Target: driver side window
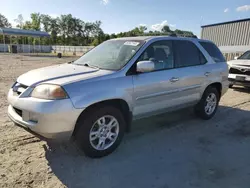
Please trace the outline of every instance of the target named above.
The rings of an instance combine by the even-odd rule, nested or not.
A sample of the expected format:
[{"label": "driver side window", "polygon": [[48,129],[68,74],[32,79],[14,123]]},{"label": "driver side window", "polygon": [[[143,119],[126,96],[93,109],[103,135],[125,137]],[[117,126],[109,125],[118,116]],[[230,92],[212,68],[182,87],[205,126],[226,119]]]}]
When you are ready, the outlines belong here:
[{"label": "driver side window", "polygon": [[168,69],[174,68],[174,63],[173,48],[172,41],[160,41],[156,42],[147,47],[147,48],[142,54],[139,59],[139,61],[144,61],[149,60],[154,62],[155,64],[155,70],[159,70]]}]

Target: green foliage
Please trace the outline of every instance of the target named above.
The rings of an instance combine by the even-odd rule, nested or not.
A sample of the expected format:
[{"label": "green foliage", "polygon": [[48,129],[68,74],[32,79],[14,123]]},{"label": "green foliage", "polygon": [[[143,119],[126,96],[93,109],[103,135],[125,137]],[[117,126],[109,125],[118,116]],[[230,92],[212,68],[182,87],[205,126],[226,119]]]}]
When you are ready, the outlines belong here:
[{"label": "green foliage", "polygon": [[139,29],[141,33],[144,33],[147,29],[147,27],[145,26],[140,26]]},{"label": "green foliage", "polygon": [[40,13],[32,13],[31,16],[31,26],[33,30],[40,31],[41,29],[41,17]]},{"label": "green foliage", "polygon": [[91,46],[97,46],[99,43],[98,39],[96,37],[91,44]]},{"label": "green foliage", "polygon": [[30,30],[34,30],[32,28],[32,23],[30,21],[26,21],[23,26],[22,29]]},{"label": "green foliage", "polygon": [[[20,39],[15,39],[16,42],[24,41],[25,44],[35,44],[41,41],[41,44],[74,45],[82,45],[91,45],[95,46],[107,40],[121,37],[140,36],[149,36],[170,35],[175,34],[178,36],[186,36],[193,37],[195,36],[192,32],[179,30],[177,29],[173,31],[168,25],[163,26],[162,31],[147,31],[147,26],[140,26],[126,32],[122,32],[115,34],[105,34],[101,27],[102,23],[101,21],[89,22],[85,22],[78,18],[72,16],[72,14],[67,14],[61,15],[57,18],[53,18],[49,15],[37,13],[32,13],[30,16],[30,21],[24,21],[23,17],[21,14],[14,20],[17,24],[16,28],[17,27],[21,29],[34,30],[38,31],[42,30],[47,32],[52,36],[49,38],[36,39],[28,37],[24,37]],[[8,21],[4,16],[0,14],[0,27],[12,27]],[[7,42],[10,39],[6,38]]]},{"label": "green foliage", "polygon": [[170,32],[171,33],[172,32],[169,26],[167,25],[163,26],[163,27],[161,31],[164,33],[166,33]]},{"label": "green foliage", "polygon": [[0,27],[11,27],[11,25],[8,21],[8,20],[4,15],[0,14]]}]

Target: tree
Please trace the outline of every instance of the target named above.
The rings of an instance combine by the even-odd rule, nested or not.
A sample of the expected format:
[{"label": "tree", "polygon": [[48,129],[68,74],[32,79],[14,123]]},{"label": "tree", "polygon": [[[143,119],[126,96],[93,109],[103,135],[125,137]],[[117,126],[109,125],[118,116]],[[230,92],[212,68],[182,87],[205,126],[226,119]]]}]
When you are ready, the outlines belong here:
[{"label": "tree", "polygon": [[43,24],[43,28],[45,32],[49,32],[50,31],[50,27],[52,19],[49,15],[41,14],[41,23]]},{"label": "tree", "polygon": [[144,33],[147,29],[147,27],[145,26],[140,26],[139,29],[141,33]]},{"label": "tree", "polygon": [[8,27],[6,28],[11,27],[11,25],[8,21],[8,20],[4,15],[0,14],[0,27]]},{"label": "tree", "polygon": [[58,24],[57,19],[52,18],[50,21],[49,29],[51,34],[52,43],[55,44],[56,44],[57,36],[60,31],[59,25]]},{"label": "tree", "polygon": [[30,21],[26,21],[23,25],[22,29],[28,30],[32,30],[33,28],[32,27],[32,23]]},{"label": "tree", "polygon": [[17,18],[13,20],[17,23],[16,27],[22,29],[24,24],[24,20],[22,14],[19,14]]},{"label": "tree", "polygon": [[175,29],[177,30],[173,31],[178,35],[183,35],[184,34],[182,30]]},{"label": "tree", "polygon": [[51,37],[52,44],[56,44],[57,36],[59,32],[60,34],[60,31],[58,23],[58,18],[52,18],[51,16],[43,14],[41,14],[41,23],[43,26],[43,30],[46,32],[50,33]]},{"label": "tree", "polygon": [[98,36],[103,34],[103,29],[102,31],[101,26],[102,22],[101,21],[97,21],[93,23],[93,26],[91,32],[93,36]]},{"label": "tree", "polygon": [[[74,17],[70,14],[62,15],[56,18],[52,18],[51,16],[45,14],[35,13],[31,13],[31,20],[25,21],[20,13],[17,18],[18,19],[13,20],[17,23],[17,27],[22,28],[20,29],[35,30],[37,31],[42,30],[48,32],[52,36],[48,39],[46,38],[42,39],[42,44],[49,44],[72,45],[97,45],[103,42],[103,41],[119,37],[125,37],[145,35],[148,36],[154,36],[174,34],[178,36],[182,36],[195,37],[193,33],[189,31],[177,30],[172,31],[168,25],[163,26],[162,31],[147,31],[147,26],[140,26],[126,32],[121,32],[117,34],[105,34],[101,27],[102,23],[101,21],[89,22],[85,22],[78,18]],[[4,16],[0,14],[0,27],[12,27],[8,21]],[[32,39],[34,44],[36,42]]]},{"label": "tree", "polygon": [[172,33],[172,31],[168,25],[164,25],[162,29],[160,30],[164,33]]},{"label": "tree", "polygon": [[31,16],[31,25],[33,26],[31,26],[33,30],[40,31],[41,29],[41,17],[40,13],[32,13]]},{"label": "tree", "polygon": [[84,26],[84,32],[85,36],[89,36],[92,31],[94,28],[94,24],[90,22],[86,22]]},{"label": "tree", "polygon": [[28,30],[33,30],[40,31],[41,29],[41,17],[40,13],[31,13],[31,21],[25,21],[25,23],[23,24],[22,28]]},{"label": "tree", "polygon": [[93,42],[92,41],[91,46],[97,46],[99,43],[98,39],[96,37]]},{"label": "tree", "polygon": [[115,35],[114,33],[110,35],[110,37],[111,39],[116,38],[117,38],[116,33]]},{"label": "tree", "polygon": [[71,14],[66,14],[68,15],[61,15],[58,19],[58,23],[60,30],[60,34],[62,35],[63,43],[65,44],[69,44],[69,38],[72,33],[73,29],[73,18]]}]

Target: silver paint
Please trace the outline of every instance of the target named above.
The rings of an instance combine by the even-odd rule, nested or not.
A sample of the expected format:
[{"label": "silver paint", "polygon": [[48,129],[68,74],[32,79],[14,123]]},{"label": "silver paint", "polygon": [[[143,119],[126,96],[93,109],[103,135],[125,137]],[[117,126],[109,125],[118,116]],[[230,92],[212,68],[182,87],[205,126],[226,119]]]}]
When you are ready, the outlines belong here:
[{"label": "silver paint", "polygon": [[[215,83],[222,83],[222,95],[227,91],[228,85],[227,76],[228,78],[228,68],[226,62],[216,63],[213,60],[200,44],[198,39],[171,37],[160,37],[151,37],[139,38],[147,41],[121,70],[117,71],[104,70],[71,64],[66,64],[43,68],[31,71],[20,76],[17,80],[20,83],[29,87],[23,91],[19,96],[15,96],[11,87],[8,97],[9,106],[8,113],[12,120],[34,131],[47,137],[56,137],[62,133],[66,133],[67,137],[70,137],[74,129],[77,119],[82,112],[91,105],[107,100],[120,99],[127,103],[130,111],[135,119],[181,108],[196,104],[201,98],[208,85]],[[206,65],[202,65],[143,73],[139,73],[134,75],[127,74],[128,71],[145,49],[154,42],[162,40],[188,40],[194,43],[200,49],[207,61]],[[70,99],[56,100],[46,100],[29,97],[30,93],[37,84],[58,84],[64,88]],[[23,110],[26,113],[37,113],[38,117],[38,123],[34,123],[23,119],[14,112],[13,107]]]}]

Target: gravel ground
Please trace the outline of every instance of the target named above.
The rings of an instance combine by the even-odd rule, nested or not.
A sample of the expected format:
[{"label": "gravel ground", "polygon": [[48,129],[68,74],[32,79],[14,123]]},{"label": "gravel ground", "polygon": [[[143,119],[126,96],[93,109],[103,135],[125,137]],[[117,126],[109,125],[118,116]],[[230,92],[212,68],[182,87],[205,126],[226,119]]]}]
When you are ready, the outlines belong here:
[{"label": "gravel ground", "polygon": [[48,143],[43,141],[13,124],[7,117],[7,104],[6,97],[9,88],[19,75],[32,69],[70,61],[71,58],[32,57],[26,56],[0,54],[0,105],[1,109],[0,114],[0,187],[78,187],[97,188],[101,187],[116,188],[134,188],[138,187],[175,188],[197,187],[212,188],[250,188],[250,182],[250,99],[250,91],[240,87],[228,90],[221,100],[217,114],[213,119],[206,121],[196,118],[189,108],[176,113],[166,114],[134,122],[132,132],[126,135],[122,144],[113,154],[101,159],[91,159],[86,157],[77,149],[73,143]]}]

